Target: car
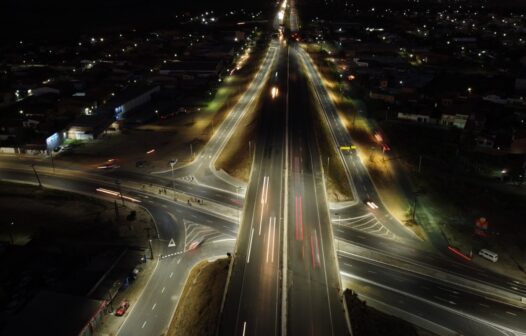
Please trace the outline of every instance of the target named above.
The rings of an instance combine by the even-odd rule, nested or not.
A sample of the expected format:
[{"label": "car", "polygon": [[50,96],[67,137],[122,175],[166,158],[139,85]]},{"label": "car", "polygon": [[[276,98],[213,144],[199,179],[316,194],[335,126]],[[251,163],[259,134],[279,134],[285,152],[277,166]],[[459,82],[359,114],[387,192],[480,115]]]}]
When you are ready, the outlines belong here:
[{"label": "car", "polygon": [[372,201],[368,199],[364,199],[366,200],[362,200],[364,201],[362,202],[370,208],[374,210],[374,209],[378,209],[379,208],[377,204]]},{"label": "car", "polygon": [[123,300],[117,309],[116,308],[115,315],[118,316],[123,316],[126,312],[130,305],[128,300],[124,300],[124,302]]},{"label": "car", "polygon": [[111,163],[107,163],[103,164],[97,167],[99,169],[113,169],[118,168],[121,166]]},{"label": "car", "polygon": [[197,248],[198,247],[204,242],[204,238],[199,238],[195,240],[189,245],[188,250],[192,250]]}]

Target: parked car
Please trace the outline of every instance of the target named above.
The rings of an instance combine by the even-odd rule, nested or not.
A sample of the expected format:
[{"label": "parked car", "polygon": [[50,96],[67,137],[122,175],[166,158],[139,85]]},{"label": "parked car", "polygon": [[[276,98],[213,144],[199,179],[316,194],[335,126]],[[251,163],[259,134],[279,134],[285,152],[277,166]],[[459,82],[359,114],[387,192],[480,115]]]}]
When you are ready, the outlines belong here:
[{"label": "parked car", "polygon": [[123,316],[126,312],[130,305],[128,300],[123,300],[115,312],[115,315],[118,316]]}]

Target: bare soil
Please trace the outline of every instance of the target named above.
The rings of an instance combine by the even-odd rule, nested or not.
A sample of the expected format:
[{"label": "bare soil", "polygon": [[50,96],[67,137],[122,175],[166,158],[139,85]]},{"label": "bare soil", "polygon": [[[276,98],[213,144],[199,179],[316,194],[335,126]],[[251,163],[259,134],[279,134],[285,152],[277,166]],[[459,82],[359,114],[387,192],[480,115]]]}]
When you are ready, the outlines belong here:
[{"label": "bare soil", "polygon": [[220,307],[226,283],[230,259],[224,258],[212,262],[204,261],[196,265],[192,270],[188,278],[173,318],[168,329],[167,336],[190,335],[210,336],[215,335],[219,320]]}]

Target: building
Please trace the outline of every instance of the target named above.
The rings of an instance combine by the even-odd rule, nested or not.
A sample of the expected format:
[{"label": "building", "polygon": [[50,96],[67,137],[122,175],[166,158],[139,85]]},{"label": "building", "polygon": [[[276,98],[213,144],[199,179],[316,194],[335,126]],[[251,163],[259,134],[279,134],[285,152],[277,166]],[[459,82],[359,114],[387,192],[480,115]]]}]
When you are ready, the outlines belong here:
[{"label": "building", "polygon": [[151,101],[153,94],[160,91],[160,86],[154,86],[140,85],[130,87],[116,94],[102,109],[106,111],[109,110],[114,116],[116,120],[123,120],[126,113],[150,101]]}]

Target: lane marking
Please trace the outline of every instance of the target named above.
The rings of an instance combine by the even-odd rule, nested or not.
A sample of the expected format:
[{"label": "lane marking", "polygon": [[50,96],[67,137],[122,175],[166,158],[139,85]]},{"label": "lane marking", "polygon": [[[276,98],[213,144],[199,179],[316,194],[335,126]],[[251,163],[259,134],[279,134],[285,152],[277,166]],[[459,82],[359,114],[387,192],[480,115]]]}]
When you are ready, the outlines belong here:
[{"label": "lane marking", "polygon": [[152,307],[152,310],[154,310],[156,306],[156,303],[154,303]]},{"label": "lane marking", "polygon": [[173,274],[173,273],[172,271],[169,277],[172,278]]},{"label": "lane marking", "polygon": [[506,311],[506,313],[513,316],[517,316],[518,315],[512,312]]},{"label": "lane marking", "polygon": [[245,336],[246,330],[246,326],[247,322],[246,321],[243,323],[243,327],[242,336]]},{"label": "lane marking", "polygon": [[144,323],[143,323],[141,328],[144,328],[146,326],[147,322],[148,321],[144,321]]},{"label": "lane marking", "polygon": [[163,287],[161,291],[161,293],[164,293],[165,289],[165,287]]},{"label": "lane marking", "polygon": [[251,234],[249,242],[249,248],[247,256],[247,261],[245,262],[249,263],[250,261],[250,257],[252,244],[254,231],[254,229],[252,226],[251,230]]}]

